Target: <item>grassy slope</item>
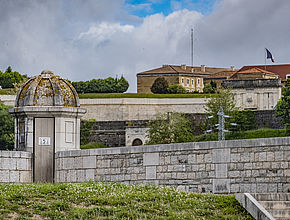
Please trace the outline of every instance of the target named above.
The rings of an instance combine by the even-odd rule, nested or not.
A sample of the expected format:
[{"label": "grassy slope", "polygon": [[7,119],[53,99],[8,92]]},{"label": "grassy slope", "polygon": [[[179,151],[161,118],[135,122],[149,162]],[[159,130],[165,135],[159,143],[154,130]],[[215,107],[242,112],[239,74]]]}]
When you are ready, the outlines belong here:
[{"label": "grassy slope", "polygon": [[237,202],[232,195],[228,196],[187,193],[168,188],[137,185],[129,185],[105,183],[96,183],[90,182],[79,184],[38,184],[16,185],[0,185],[0,219],[8,219],[12,218],[17,219],[81,219],[253,219]]},{"label": "grassy slope", "polygon": [[[264,129],[252,130],[239,133],[226,133],[225,139],[228,140],[247,139],[265,138],[278,137],[284,137],[288,136],[285,129],[272,129],[266,128]],[[218,134],[216,133],[212,133],[214,134],[208,134],[197,136],[195,138],[194,142],[209,141],[217,141],[218,137]]]}]

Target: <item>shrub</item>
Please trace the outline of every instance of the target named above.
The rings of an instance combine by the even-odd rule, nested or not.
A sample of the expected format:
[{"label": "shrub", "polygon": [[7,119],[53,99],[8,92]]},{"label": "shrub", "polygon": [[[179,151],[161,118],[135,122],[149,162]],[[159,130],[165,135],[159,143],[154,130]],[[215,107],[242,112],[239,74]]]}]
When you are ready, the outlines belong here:
[{"label": "shrub", "polygon": [[151,120],[148,124],[149,129],[148,132],[148,136],[149,140],[146,144],[163,144],[174,143],[189,142],[193,141],[194,137],[192,129],[192,124],[189,119],[186,118],[184,114],[173,112],[174,113],[160,114],[155,120]]},{"label": "shrub", "polygon": [[186,94],[187,92],[185,88],[181,85],[177,84],[172,84],[174,85],[170,85],[167,89],[168,93],[171,94]]},{"label": "shrub", "polygon": [[168,87],[168,83],[164,77],[160,77],[156,79],[153,84],[151,88],[151,92],[155,94],[164,94],[168,93],[167,89]]}]

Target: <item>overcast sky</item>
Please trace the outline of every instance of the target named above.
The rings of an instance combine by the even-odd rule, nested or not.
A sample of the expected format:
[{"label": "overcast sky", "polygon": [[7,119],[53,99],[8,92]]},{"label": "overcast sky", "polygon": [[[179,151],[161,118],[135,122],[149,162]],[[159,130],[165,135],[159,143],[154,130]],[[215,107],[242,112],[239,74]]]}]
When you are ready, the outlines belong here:
[{"label": "overcast sky", "polygon": [[163,64],[191,64],[190,51],[190,29],[194,27],[194,64],[199,65],[203,64],[208,66],[227,67],[234,66],[238,68],[244,65],[263,64],[265,55],[264,48],[267,47],[272,53],[277,64],[284,63],[290,63],[290,0],[143,0],[8,0],[0,0],[0,70],[4,71],[9,65],[16,71],[31,76],[39,74],[43,69],[49,69],[61,76],[73,81],[88,80],[94,78],[102,78],[124,75],[130,84],[129,92],[136,92],[136,73],[159,67]]}]

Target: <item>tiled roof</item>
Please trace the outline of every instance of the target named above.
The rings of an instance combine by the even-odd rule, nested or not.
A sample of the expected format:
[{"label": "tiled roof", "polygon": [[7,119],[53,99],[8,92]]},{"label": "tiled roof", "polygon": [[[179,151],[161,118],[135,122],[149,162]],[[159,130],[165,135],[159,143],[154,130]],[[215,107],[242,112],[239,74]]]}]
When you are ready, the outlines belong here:
[{"label": "tiled roof", "polygon": [[257,68],[271,72],[279,75],[282,80],[286,80],[286,75],[289,74],[290,74],[290,64],[282,64],[280,65],[259,65],[249,66],[245,66],[240,69],[240,71],[243,71],[254,68]]},{"label": "tiled roof", "polygon": [[212,74],[206,78],[217,78],[215,79],[220,78],[226,78],[230,77],[238,71],[235,70],[225,70],[227,71],[222,71]]},{"label": "tiled roof", "polygon": [[278,75],[278,74],[265,70],[255,67],[254,68],[246,69],[247,70],[242,70],[242,69],[237,72],[237,74],[240,73],[262,73],[274,75]]},{"label": "tiled roof", "polygon": [[[163,65],[163,66],[158,68],[142,72],[141,72],[136,75],[149,74],[171,74],[169,73],[175,74],[179,73],[180,74],[184,73],[189,74],[202,74],[207,75],[212,74],[221,71],[231,70],[229,69],[224,68],[206,67],[196,67],[181,65],[182,66],[172,65]],[[202,71],[202,68],[205,68],[205,71]]]}]

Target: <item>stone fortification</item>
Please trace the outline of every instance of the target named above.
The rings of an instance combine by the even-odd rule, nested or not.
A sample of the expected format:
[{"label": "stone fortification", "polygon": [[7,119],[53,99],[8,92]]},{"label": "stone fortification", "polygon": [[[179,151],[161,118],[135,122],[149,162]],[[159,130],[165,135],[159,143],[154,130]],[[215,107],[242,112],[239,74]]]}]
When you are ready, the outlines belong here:
[{"label": "stone fortification", "polygon": [[60,152],[56,152],[56,159],[55,182],[81,182],[90,180],[97,181],[106,181],[119,182],[128,184],[147,183],[158,185],[165,185],[193,192],[233,193],[240,192],[284,192],[288,190],[290,186],[290,168],[289,164],[290,154],[290,137],[276,138],[226,141],[220,142],[186,143],[176,144],[115,148],[83,150]]},{"label": "stone fortification", "polygon": [[166,98],[162,99],[146,98],[115,98],[113,99],[80,99],[80,103],[82,108],[86,108],[87,112],[84,117],[84,119],[91,119],[93,118],[99,121],[118,121],[141,120],[148,120],[153,119],[160,113],[172,112],[195,113],[204,113],[204,106],[208,99],[200,98]]},{"label": "stone fortification", "polygon": [[31,183],[32,181],[32,157],[31,153],[27,152],[15,151],[0,151],[0,183]]}]

